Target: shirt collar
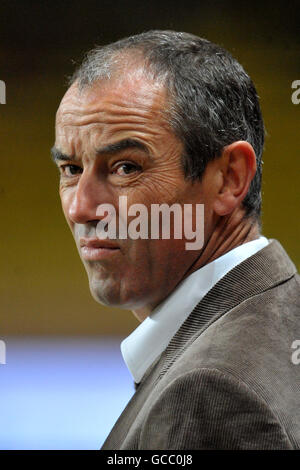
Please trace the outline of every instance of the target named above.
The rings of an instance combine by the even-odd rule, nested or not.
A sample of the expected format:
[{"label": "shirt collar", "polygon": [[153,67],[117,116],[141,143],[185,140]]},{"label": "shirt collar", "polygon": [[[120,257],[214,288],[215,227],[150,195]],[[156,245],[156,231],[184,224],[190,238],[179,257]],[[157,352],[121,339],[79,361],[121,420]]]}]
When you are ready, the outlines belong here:
[{"label": "shirt collar", "polygon": [[213,286],[225,275],[232,269],[246,259],[267,245],[269,240],[262,236],[260,238],[246,243],[235,248],[208,264],[195,271],[180,283],[172,293],[125,339],[121,342],[121,351],[125,362],[135,382],[139,383],[147,369],[166,348],[171,339],[194,308]]}]

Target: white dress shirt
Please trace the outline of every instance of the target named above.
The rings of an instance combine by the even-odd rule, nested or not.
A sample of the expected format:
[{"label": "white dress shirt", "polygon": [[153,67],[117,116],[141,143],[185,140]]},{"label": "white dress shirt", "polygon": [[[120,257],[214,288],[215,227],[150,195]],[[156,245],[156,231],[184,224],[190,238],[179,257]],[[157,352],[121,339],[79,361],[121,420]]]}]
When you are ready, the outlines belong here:
[{"label": "white dress shirt", "polygon": [[125,339],[121,342],[121,351],[125,362],[135,382],[139,383],[147,369],[166,348],[172,338],[195,307],[215,284],[232,269],[246,259],[251,256],[264,247],[269,243],[266,237],[261,236],[260,238],[241,245],[235,248],[208,264],[202,267],[191,274],[179,284],[176,288],[162,303],[158,305],[148,317]]}]

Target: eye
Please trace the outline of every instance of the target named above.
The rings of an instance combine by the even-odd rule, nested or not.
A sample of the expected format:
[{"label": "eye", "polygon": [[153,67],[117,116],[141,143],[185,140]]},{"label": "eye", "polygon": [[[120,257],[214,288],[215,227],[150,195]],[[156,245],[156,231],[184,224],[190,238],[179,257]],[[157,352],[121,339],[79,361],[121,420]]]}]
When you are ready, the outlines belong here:
[{"label": "eye", "polygon": [[67,165],[62,165],[60,166],[60,170],[63,175],[67,177],[70,177],[75,176],[82,173],[82,168],[76,165],[70,164],[65,164]]},{"label": "eye", "polygon": [[131,162],[123,162],[123,163],[116,165],[113,169],[113,173],[117,174],[119,176],[125,176],[141,170],[141,166]]}]

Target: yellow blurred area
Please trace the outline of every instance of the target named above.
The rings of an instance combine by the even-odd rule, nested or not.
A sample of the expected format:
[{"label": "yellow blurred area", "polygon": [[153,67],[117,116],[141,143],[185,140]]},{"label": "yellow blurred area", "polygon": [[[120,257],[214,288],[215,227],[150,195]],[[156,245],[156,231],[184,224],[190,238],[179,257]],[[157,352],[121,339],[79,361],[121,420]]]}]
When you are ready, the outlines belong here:
[{"label": "yellow blurred area", "polygon": [[[57,189],[58,185],[57,171],[50,159],[50,149],[54,141],[54,121],[56,109],[65,90],[65,75],[70,72],[70,60],[75,53],[66,49],[58,61],[59,70],[52,69],[45,73],[34,73],[0,78],[6,80],[7,92],[7,104],[0,107],[1,118],[0,135],[1,155],[0,162],[1,176],[0,191],[2,222],[0,237],[1,241],[1,336],[10,335],[88,335],[107,334],[126,335],[137,326],[137,321],[130,312],[101,306],[92,299],[89,291],[87,277],[79,259],[72,237],[62,215]],[[224,22],[224,30],[216,30],[211,23],[204,32],[191,25],[190,31],[220,43],[234,54],[246,69],[255,83],[259,93],[267,132],[264,157],[263,180],[263,234],[270,238],[278,238],[299,269],[300,265],[299,230],[299,129],[300,105],[294,105],[291,100],[291,83],[300,77],[300,72],[295,63],[299,55],[299,49],[291,47],[287,49],[284,44],[252,41],[250,47],[246,36],[238,41],[233,37]],[[51,51],[50,63],[55,65],[55,57]],[[65,59],[66,70],[61,68]],[[9,61],[9,52],[5,56]]]}]

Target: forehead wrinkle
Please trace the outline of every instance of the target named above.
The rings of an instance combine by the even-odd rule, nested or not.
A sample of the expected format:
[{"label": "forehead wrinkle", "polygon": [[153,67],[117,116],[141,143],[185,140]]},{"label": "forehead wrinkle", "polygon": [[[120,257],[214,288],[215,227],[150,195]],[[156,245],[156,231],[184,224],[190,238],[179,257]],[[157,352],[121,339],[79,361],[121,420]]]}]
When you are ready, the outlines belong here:
[{"label": "forehead wrinkle", "polygon": [[110,120],[114,121],[116,117],[125,117],[130,120],[136,122],[136,120],[142,119],[146,121],[149,119],[153,119],[152,113],[162,116],[162,112],[159,106],[153,106],[149,107],[148,105],[139,103],[137,104],[122,103],[109,101],[110,102],[99,103],[89,107],[79,106],[69,110],[62,107],[57,120],[63,123],[73,119],[77,120],[83,124],[92,122],[93,119],[101,122],[104,120]]},{"label": "forehead wrinkle", "polygon": [[147,82],[140,82],[133,85],[130,81],[130,74],[124,82],[124,74],[122,74],[123,79],[114,80],[109,82],[101,81],[95,84],[84,92],[81,92],[73,86],[68,90],[60,105],[57,116],[58,120],[63,122],[71,117],[76,119],[81,117],[84,124],[84,116],[88,116],[99,115],[99,113],[107,113],[123,115],[133,115],[147,118],[147,114],[156,113],[162,114],[166,96],[165,90],[155,84]]},{"label": "forehead wrinkle", "polygon": [[[62,132],[62,137],[66,137],[72,147],[72,148],[77,147],[80,140],[81,155],[82,151],[82,143],[83,133],[88,132],[89,136],[89,141],[91,145],[91,151],[95,150],[103,145],[103,142],[108,143],[118,140],[129,138],[137,139],[148,148],[151,155],[154,155],[157,144],[165,138],[165,131],[171,132],[165,125],[154,126],[151,120],[146,127],[144,122],[139,123],[135,120],[130,122],[122,120],[116,119],[110,121],[109,125],[102,125],[98,122],[93,122],[84,126],[81,125],[75,126],[73,122],[72,124],[63,126],[66,132]],[[72,136],[72,128],[78,128],[79,134],[76,136]],[[71,141],[67,138],[71,130]],[[108,124],[107,120],[104,124]],[[77,155],[78,151],[75,152]]]},{"label": "forehead wrinkle", "polygon": [[77,128],[79,132],[88,132],[94,130],[98,137],[104,135],[109,138],[116,136],[120,133],[128,133],[131,137],[140,136],[144,136],[144,140],[148,136],[158,137],[166,130],[164,125],[158,126],[153,125],[153,121],[146,121],[135,118],[131,119],[121,119],[117,117],[109,119],[101,120],[92,118],[90,123],[87,119],[86,121],[80,120],[76,123],[72,120],[70,123],[64,122],[57,130],[57,135],[59,135],[67,137],[70,132],[72,132],[72,129]]},{"label": "forehead wrinkle", "polygon": [[[149,130],[155,127],[155,122],[157,122],[157,117],[156,120],[154,115],[151,119],[146,116],[142,114],[138,115],[136,114],[132,114],[124,113],[124,115],[120,115],[119,113],[107,113],[103,111],[90,115],[82,116],[78,116],[74,117],[72,113],[65,115],[63,119],[61,119],[59,123],[63,128],[70,127],[89,127],[106,126],[110,125],[115,126],[121,126],[122,128],[125,126],[137,128],[145,127]],[[161,119],[161,125],[163,128],[165,123]]]}]

